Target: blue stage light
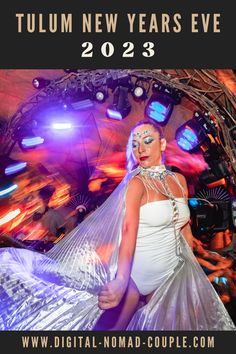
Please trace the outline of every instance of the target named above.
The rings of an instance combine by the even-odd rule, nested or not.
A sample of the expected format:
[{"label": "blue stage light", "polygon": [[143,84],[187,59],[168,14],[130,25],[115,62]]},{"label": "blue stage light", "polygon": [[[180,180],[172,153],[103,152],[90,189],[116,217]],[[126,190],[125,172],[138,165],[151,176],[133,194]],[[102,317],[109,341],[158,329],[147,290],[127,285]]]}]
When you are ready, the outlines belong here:
[{"label": "blue stage light", "polygon": [[33,148],[44,143],[44,138],[42,138],[38,136],[39,137],[26,137],[22,139],[20,143],[22,147],[22,148],[26,149],[29,148]]},{"label": "blue stage light", "polygon": [[172,98],[165,95],[159,94],[154,93],[149,100],[146,106],[145,111],[146,116],[156,121],[160,124],[163,125],[167,124],[173,110],[174,104],[174,102]]},{"label": "blue stage light", "polygon": [[16,184],[12,182],[7,182],[9,183],[4,183],[3,186],[1,182],[0,185],[0,196],[1,198],[5,198],[7,197],[14,191],[18,188],[17,184]]},{"label": "blue stage light", "polygon": [[123,118],[121,112],[115,109],[115,107],[109,107],[111,108],[107,108],[107,116],[110,118],[118,120],[122,120]]},{"label": "blue stage light", "polygon": [[176,130],[175,137],[176,141],[180,148],[184,150],[189,152],[195,150],[208,138],[207,133],[202,125],[197,121],[195,116],[191,119],[182,125]]},{"label": "blue stage light", "polygon": [[9,176],[10,175],[17,173],[21,171],[27,166],[27,162],[15,162],[13,163],[14,162],[10,163],[7,167],[5,167],[4,171],[5,175]]},{"label": "blue stage light", "polygon": [[201,203],[197,198],[191,198],[190,197],[189,202],[190,207],[196,208],[197,207],[202,204]]},{"label": "blue stage light", "polygon": [[175,136],[178,145],[184,150],[186,151],[190,151],[194,149],[199,146],[199,141],[197,137],[197,134],[189,128],[187,127],[180,130],[177,132],[176,133],[176,138]]},{"label": "blue stage light", "polygon": [[7,156],[2,156],[0,159],[0,174],[3,176],[8,176],[19,173],[20,172],[26,168],[27,164],[27,162],[14,160]]},{"label": "blue stage light", "polygon": [[169,117],[169,116],[172,111],[172,105],[170,104],[166,106],[163,104],[157,101],[152,101],[146,108],[146,114],[147,114],[149,118],[153,119],[159,123],[162,123],[166,122]]},{"label": "blue stage light", "polygon": [[174,106],[181,102],[182,93],[174,88],[167,86],[159,82],[155,82],[152,87],[153,94],[150,97],[145,109],[145,113],[147,117],[156,121],[161,125],[166,125],[172,113]]},{"label": "blue stage light", "polygon": [[129,87],[120,86],[115,89],[113,97],[113,104],[108,107],[106,113],[109,119],[110,118],[120,120],[128,116],[131,110],[131,105],[128,98],[128,95]]}]

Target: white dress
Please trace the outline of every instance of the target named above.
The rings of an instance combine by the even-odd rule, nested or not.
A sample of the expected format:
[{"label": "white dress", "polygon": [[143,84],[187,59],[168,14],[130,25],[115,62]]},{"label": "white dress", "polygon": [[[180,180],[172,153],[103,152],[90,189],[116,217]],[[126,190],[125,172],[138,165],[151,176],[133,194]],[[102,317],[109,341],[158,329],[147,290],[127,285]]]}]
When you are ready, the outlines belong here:
[{"label": "white dress", "polygon": [[145,295],[149,294],[155,290],[173,273],[179,262],[180,256],[176,254],[180,243],[179,236],[181,227],[185,225],[189,219],[190,213],[185,198],[177,198],[175,199],[178,210],[178,219],[174,228],[172,223],[173,217],[173,212],[170,200],[164,200],[149,202],[140,207],[140,219],[136,245],[131,275],[141,295]]}]

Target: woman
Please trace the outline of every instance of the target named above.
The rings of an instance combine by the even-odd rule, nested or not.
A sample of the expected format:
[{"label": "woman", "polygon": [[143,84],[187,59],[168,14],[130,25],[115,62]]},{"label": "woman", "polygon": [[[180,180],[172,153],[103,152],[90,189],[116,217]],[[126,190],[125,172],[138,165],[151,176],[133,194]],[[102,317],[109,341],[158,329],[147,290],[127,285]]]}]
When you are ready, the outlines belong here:
[{"label": "woman", "polygon": [[[110,312],[112,316],[113,324],[108,323],[110,329],[146,330],[231,330],[235,327],[217,294],[196,260],[191,250],[192,236],[188,222],[189,212],[186,201],[187,191],[185,179],[179,174],[168,171],[162,163],[162,154],[165,150],[166,142],[158,126],[153,121],[141,121],[132,130],[128,144],[127,152],[129,173],[104,204],[44,256],[24,250],[7,249],[0,253],[2,287],[0,295],[2,307],[0,311],[2,318],[2,329],[15,330],[23,329],[28,330],[85,330],[106,328]],[[146,301],[140,303],[140,294]]]},{"label": "woman", "polygon": [[[187,193],[186,181],[182,175],[169,173],[162,164],[162,155],[166,147],[166,142],[158,125],[148,121],[140,121],[133,129],[128,142],[127,152],[128,168],[132,169],[138,166],[142,167],[139,174],[133,177],[129,183],[126,198],[126,210],[122,230],[122,240],[120,248],[117,273],[116,278],[101,291],[99,298],[99,305],[101,309],[107,309],[117,306],[121,301],[129,282],[130,294],[127,298],[119,318],[113,329],[123,329],[127,326],[131,316],[137,305],[141,294],[149,301],[153,293],[160,285],[160,279],[166,279],[173,271],[178,262],[179,257],[175,248],[180,246],[175,245],[176,239],[180,229],[192,248],[192,236],[188,221],[189,213],[185,200]],[[182,214],[177,226],[177,214],[172,219],[172,209],[168,209],[169,201],[172,197],[173,208],[178,209],[175,201],[181,201]],[[155,177],[155,173],[166,175],[163,180]],[[168,243],[171,248],[160,245],[162,233],[163,243]],[[166,208],[166,215],[162,214]],[[176,231],[172,226],[173,221]],[[167,220],[163,223],[165,216]],[[159,201],[163,203],[155,203]]]}]

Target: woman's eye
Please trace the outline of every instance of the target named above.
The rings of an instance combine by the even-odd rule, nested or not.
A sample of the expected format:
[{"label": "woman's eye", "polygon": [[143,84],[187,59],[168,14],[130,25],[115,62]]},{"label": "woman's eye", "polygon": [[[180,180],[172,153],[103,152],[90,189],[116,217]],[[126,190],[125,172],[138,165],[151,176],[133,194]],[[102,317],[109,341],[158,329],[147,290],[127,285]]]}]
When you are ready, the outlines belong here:
[{"label": "woman's eye", "polygon": [[138,144],[134,142],[132,143],[132,147],[133,149],[137,148]]},{"label": "woman's eye", "polygon": [[154,139],[150,137],[151,138],[148,138],[144,139],[144,143],[146,144],[150,144]]}]

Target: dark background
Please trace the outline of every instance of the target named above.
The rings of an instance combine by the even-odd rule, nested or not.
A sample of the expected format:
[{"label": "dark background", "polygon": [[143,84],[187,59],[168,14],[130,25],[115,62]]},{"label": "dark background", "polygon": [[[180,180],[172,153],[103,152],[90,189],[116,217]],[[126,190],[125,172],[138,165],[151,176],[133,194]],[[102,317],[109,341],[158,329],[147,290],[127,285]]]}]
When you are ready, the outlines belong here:
[{"label": "dark background", "polygon": [[[216,0],[212,1],[200,0],[157,0],[127,0],[89,0],[71,1],[53,0],[44,1],[36,0],[10,0],[0,4],[0,27],[1,45],[0,68],[60,68],[64,67],[89,68],[176,68],[231,68],[235,66],[236,58],[234,47],[234,34],[235,13],[232,8],[233,2],[228,0]],[[29,33],[25,31],[17,34],[17,24],[16,13],[41,13],[45,15],[45,29],[48,13],[73,13],[73,33]],[[148,19],[151,13],[155,13],[160,20],[160,13],[168,13],[171,18],[174,13],[179,13],[183,16],[181,20],[182,28],[181,33],[161,33],[160,29],[161,25],[159,20],[159,33],[139,33],[136,26],[134,34],[130,33],[126,13],[147,13],[147,29],[149,24]],[[118,13],[117,33],[82,33],[81,24],[82,13]],[[191,33],[191,26],[190,19],[192,13],[221,13],[220,27],[222,33],[213,33],[211,20],[208,33],[203,33],[201,22],[199,22],[199,33]],[[154,57],[146,58],[142,56],[142,44],[148,40],[154,43],[156,51]],[[126,40],[133,42],[135,47],[135,54],[133,58],[122,58],[123,44]],[[114,45],[115,51],[113,57],[107,58],[101,54],[101,46],[107,40]],[[92,58],[81,58],[82,49],[81,44],[87,41],[92,42],[94,51]]]}]

